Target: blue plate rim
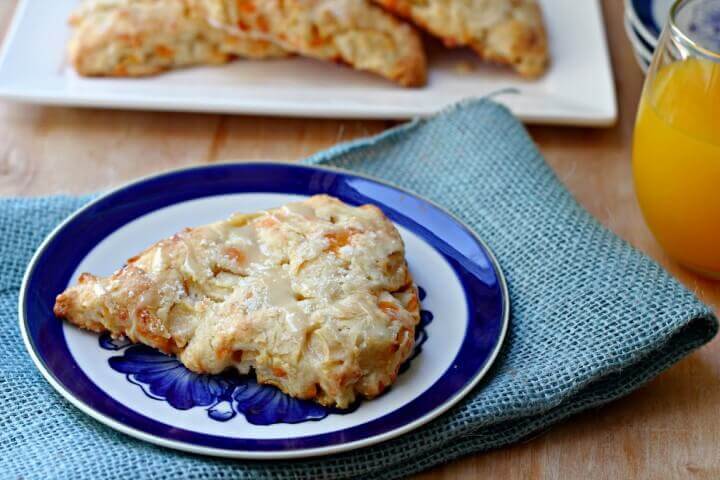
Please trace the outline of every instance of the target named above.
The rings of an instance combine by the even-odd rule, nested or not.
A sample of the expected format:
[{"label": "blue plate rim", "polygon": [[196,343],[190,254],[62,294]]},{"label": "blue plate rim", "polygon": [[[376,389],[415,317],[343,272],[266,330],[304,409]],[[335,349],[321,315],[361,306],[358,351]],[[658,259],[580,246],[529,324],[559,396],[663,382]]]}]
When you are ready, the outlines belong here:
[{"label": "blue plate rim", "polygon": [[[326,166],[264,162],[241,162],[216,165],[199,165],[164,171],[135,179],[108,191],[75,211],[49,233],[38,248],[29,263],[23,278],[18,301],[19,325],[24,344],[35,366],[52,387],[74,406],[92,418],[120,432],[150,443],[182,451],[205,455],[245,459],[287,459],[304,458],[334,454],[365,447],[389,440],[404,434],[429,422],[446,412],[477,386],[493,365],[503,347],[509,327],[510,301],[506,278],[494,253],[483,239],[456,216],[443,207],[409,190],[387,181],[341,168]],[[96,410],[68,390],[47,367],[36,351],[27,326],[26,302],[28,294],[28,285],[39,260],[56,237],[77,219],[101,202],[132,187],[174,175],[212,169],[220,167],[237,168],[295,168],[363,179],[394,190],[431,206],[446,216],[472,237],[489,261],[496,278],[500,292],[500,300],[502,304],[501,325],[492,350],[470,381],[443,403],[417,419],[387,432],[362,439],[335,445],[279,451],[253,451],[200,446],[182,441],[166,439],[132,427]],[[129,407],[123,407],[128,411],[137,413]]]}]

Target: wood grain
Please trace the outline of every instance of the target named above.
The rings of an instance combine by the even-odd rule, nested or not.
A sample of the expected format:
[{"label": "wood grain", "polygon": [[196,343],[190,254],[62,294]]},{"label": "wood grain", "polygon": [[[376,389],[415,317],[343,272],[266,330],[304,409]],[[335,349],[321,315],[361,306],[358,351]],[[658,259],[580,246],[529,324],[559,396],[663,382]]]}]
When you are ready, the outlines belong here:
[{"label": "wood grain", "polygon": [[[214,115],[50,108],[0,102],[0,195],[35,195],[61,192],[76,193],[100,190],[146,174],[186,165],[237,160],[294,161],[341,141],[380,132],[392,124],[383,121],[311,120]],[[527,478],[720,478],[720,353],[717,340],[686,359],[637,392],[610,405],[572,418],[533,441],[482,454],[471,456],[419,475],[416,479]],[[534,127],[529,130],[548,161],[578,200],[605,225],[667,267],[676,277],[717,309],[720,304],[720,283],[705,280],[673,264],[658,247],[643,222],[633,192],[630,162],[630,149],[634,114],[643,80],[622,27],[623,6],[619,0],[606,0],[603,4],[619,96],[620,122],[612,129]],[[0,1],[0,33],[7,28],[14,6],[14,0]]]}]

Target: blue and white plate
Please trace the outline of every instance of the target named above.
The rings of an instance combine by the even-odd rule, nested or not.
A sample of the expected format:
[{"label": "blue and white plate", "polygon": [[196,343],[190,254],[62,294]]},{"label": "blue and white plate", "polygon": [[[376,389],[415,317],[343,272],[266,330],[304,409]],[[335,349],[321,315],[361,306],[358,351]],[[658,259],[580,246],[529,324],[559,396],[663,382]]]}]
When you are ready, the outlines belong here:
[{"label": "blue and white plate", "polygon": [[651,46],[653,50],[657,47],[661,32],[668,19],[670,9],[674,1],[672,0],[626,0],[625,9],[632,22],[633,27],[636,29],[641,38]]},{"label": "blue and white plate", "polygon": [[[86,413],[113,428],[152,443],[197,453],[240,458],[292,458],[329,454],[366,446],[401,435],[439,416],[472,390],[486,373],[499,352],[508,326],[509,299],[502,273],[490,250],[474,233],[443,209],[406,191],[354,173],[306,166],[273,164],[232,164],[180,170],[144,179],[108,193],[75,213],[47,237],[30,263],[22,287],[19,306],[20,326],[27,348],[40,371],[59,393]],[[377,399],[358,403],[349,411],[338,411],[288,397],[273,387],[257,385],[252,378],[231,374],[204,376],[189,372],[175,360],[144,346],[127,344],[80,330],[53,317],[54,297],[86,271],[105,276],[121,266],[122,261],[156,241],[189,226],[200,225],[228,217],[233,212],[270,208],[322,192],[354,205],[369,203],[379,206],[398,227],[404,239],[411,272],[422,290],[422,324],[418,330],[415,352],[391,389]]]}]

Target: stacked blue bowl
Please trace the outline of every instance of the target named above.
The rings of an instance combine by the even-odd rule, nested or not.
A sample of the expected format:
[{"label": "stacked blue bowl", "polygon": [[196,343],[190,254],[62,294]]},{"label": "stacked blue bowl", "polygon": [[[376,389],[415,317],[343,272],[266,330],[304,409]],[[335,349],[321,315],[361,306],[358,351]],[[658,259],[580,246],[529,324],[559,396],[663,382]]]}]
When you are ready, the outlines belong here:
[{"label": "stacked blue bowl", "polygon": [[641,69],[646,72],[650,64],[662,30],[667,20],[673,0],[625,0],[625,16],[624,20],[626,33],[633,48],[636,60]]}]

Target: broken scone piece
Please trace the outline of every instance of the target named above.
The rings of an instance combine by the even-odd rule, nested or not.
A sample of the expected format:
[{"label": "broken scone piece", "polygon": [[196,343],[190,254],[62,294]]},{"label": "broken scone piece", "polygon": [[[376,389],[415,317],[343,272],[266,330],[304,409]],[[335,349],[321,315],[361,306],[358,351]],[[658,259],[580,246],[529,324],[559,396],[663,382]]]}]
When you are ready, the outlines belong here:
[{"label": "broken scone piece", "polygon": [[423,86],[426,81],[426,58],[421,40],[414,28],[366,0],[203,0],[212,25],[224,26],[231,31],[241,31],[254,38],[266,39],[293,53],[322,60],[340,62],[359,70],[375,73],[404,86]]},{"label": "broken scone piece", "polygon": [[55,315],[94,332],[109,331],[115,337],[124,336],[176,356],[189,370],[199,373],[217,374],[230,367],[245,375],[254,368],[258,382],[275,385],[289,395],[341,408],[349,407],[358,396],[373,398],[395,381],[399,368],[413,350],[415,328],[419,320],[419,297],[406,263],[403,242],[395,226],[374,206],[351,207],[332,197],[322,195],[261,213],[235,215],[228,220],[196,228],[189,228],[148,248],[111,276],[103,279],[84,273],[77,284],[56,297]]},{"label": "broken scone piece", "polygon": [[170,69],[203,64],[209,65],[226,63],[235,57],[256,58],[283,57],[289,55],[282,48],[266,40],[236,34],[210,25],[206,18],[205,0],[85,0],[70,19],[73,34],[68,47],[70,61],[79,74],[87,76],[142,76],[154,74]]},{"label": "broken scone piece", "polygon": [[526,77],[537,77],[546,71],[549,59],[547,36],[540,7],[536,0],[372,0],[389,11],[409,19],[443,41],[447,47],[468,46],[475,50],[482,59],[512,66],[517,72]]}]

